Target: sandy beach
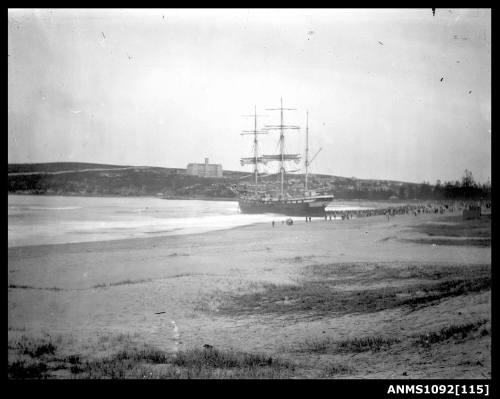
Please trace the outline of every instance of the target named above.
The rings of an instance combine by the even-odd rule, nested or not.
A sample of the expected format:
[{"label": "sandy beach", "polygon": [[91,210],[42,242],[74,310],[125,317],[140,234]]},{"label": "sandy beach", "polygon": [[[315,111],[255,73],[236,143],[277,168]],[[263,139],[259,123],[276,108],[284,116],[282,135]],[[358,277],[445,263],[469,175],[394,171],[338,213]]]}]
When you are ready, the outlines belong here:
[{"label": "sandy beach", "polygon": [[[426,234],[419,229],[438,223],[445,227],[453,216],[426,214],[414,215],[378,216],[341,221],[313,220],[310,224],[299,218],[291,227],[280,223],[274,228],[268,223],[200,234],[98,242],[9,248],[8,278],[9,282],[8,305],[9,341],[46,335],[57,338],[60,355],[76,355],[91,358],[109,355],[124,345],[149,345],[170,353],[211,345],[215,349],[262,353],[292,362],[298,367],[292,376],[306,378],[483,378],[491,376],[490,339],[491,297],[489,285],[491,246],[468,244],[455,237],[456,244],[446,243],[446,237]],[[341,344],[367,338],[385,339],[383,347],[364,350],[340,350]],[[321,289],[331,293],[333,300],[307,303]],[[450,326],[463,326],[462,336],[444,334]],[[52,378],[75,376],[62,368],[51,373]],[[17,357],[13,343],[9,352],[9,362]],[[451,281],[460,281],[459,288],[442,285]],[[424,337],[441,336],[434,344]],[[366,298],[357,302],[351,298]]]}]

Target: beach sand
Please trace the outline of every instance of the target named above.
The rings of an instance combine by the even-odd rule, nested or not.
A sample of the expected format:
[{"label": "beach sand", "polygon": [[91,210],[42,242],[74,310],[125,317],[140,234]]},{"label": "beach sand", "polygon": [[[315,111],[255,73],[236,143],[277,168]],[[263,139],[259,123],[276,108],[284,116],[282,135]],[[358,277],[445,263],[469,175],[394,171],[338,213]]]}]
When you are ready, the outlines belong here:
[{"label": "beach sand", "polygon": [[[438,270],[471,270],[468,275],[474,277],[474,267],[491,264],[490,246],[440,245],[417,241],[427,236],[411,227],[439,220],[440,215],[399,215],[387,220],[384,215],[343,221],[313,220],[310,224],[298,218],[292,226],[279,223],[274,228],[268,223],[200,234],[100,242],[9,248],[8,279],[9,283],[8,304],[9,340],[44,334],[61,337],[61,352],[91,357],[108,354],[113,348],[109,343],[124,336],[128,340],[174,352],[211,345],[215,348],[267,354],[288,359],[301,365],[300,377],[324,377],[331,364],[343,363],[347,371],[333,378],[482,378],[490,376],[490,334],[485,333],[457,341],[454,336],[431,347],[415,345],[417,335],[438,331],[449,326],[484,320],[489,324],[491,300],[489,288],[473,290],[462,295],[451,294],[414,308],[390,305],[371,310],[334,308],[320,312],[314,307],[297,311],[273,311],[271,302],[265,310],[259,307],[239,309],[237,297],[253,299],[252,295],[273,295],[283,287],[301,287],[307,279],[331,280],[336,292],[381,292],[422,283],[417,275],[390,277],[391,273],[426,265]],[[348,353],[305,349],[318,340],[337,342],[368,336],[392,337],[398,341],[387,349]],[[391,300],[407,295],[423,295],[418,289],[406,294],[404,290],[393,295]],[[277,309],[283,309],[291,299],[285,296],[276,303]],[[315,275],[315,267],[326,268],[329,274]],[[441,278],[426,276],[426,283]]]}]

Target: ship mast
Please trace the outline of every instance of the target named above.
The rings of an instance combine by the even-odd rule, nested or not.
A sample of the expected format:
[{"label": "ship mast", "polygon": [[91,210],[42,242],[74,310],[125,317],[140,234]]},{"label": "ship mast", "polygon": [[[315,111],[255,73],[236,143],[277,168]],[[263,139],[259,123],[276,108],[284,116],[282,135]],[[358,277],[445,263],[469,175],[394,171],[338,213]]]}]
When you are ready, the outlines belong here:
[{"label": "ship mast", "polygon": [[308,139],[308,111],[307,109],[306,116],[306,139],[305,158],[305,193],[307,196],[308,182],[308,168],[309,164],[308,157],[309,152]]},{"label": "ship mast", "polygon": [[254,158],[242,158],[240,161],[241,165],[248,164],[254,164],[254,180],[255,184],[254,191],[256,198],[257,196],[258,172],[258,163],[263,163],[263,159],[258,157],[258,134],[268,134],[264,131],[257,131],[257,116],[265,116],[263,115],[257,115],[256,106],[254,106],[254,115],[243,115],[246,117],[254,117],[254,131],[243,131],[240,135],[246,135],[253,134],[254,138]]},{"label": "ship mast", "polygon": [[280,125],[269,125],[265,126],[265,130],[279,130],[280,134],[279,144],[280,148],[280,155],[264,155],[263,158],[264,161],[280,161],[281,184],[280,188],[281,198],[285,197],[284,196],[284,185],[285,165],[285,161],[293,160],[297,161],[300,160],[300,154],[285,154],[285,138],[284,134],[285,130],[298,130],[300,127],[293,125],[284,125],[284,116],[283,111],[288,110],[296,110],[291,108],[283,108],[283,102],[281,97],[280,100],[280,108],[276,108],[268,109],[266,110],[280,111]]},{"label": "ship mast", "polygon": [[319,148],[319,150],[311,157],[313,158],[309,158],[309,154],[308,133],[308,110],[306,113],[306,139],[305,160],[305,195],[307,195],[308,183],[308,169],[311,164],[322,149],[323,148]]},{"label": "ship mast", "polygon": [[280,154],[281,158],[280,162],[281,182],[281,196],[283,197],[284,192],[283,188],[284,184],[284,171],[285,173],[284,164],[284,139],[283,118],[283,105],[282,98],[280,98],[280,150]]}]

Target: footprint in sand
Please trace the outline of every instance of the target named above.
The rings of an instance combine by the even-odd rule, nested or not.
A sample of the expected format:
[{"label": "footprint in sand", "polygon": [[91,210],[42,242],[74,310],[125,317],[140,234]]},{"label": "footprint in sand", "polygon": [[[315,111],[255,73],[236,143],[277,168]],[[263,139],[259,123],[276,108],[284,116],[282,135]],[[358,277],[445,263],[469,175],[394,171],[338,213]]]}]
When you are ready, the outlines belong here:
[{"label": "footprint in sand", "polygon": [[[171,320],[170,322],[172,326],[172,338],[169,340],[173,342],[172,350],[176,355],[179,349],[180,339],[179,329],[175,321]],[[163,336],[163,340],[165,337],[164,332],[164,323],[160,322],[157,326],[156,330],[157,334]],[[166,313],[167,312],[156,312],[153,314],[158,315],[162,315]]]},{"label": "footprint in sand", "polygon": [[178,352],[179,340],[180,337],[179,332],[177,325],[173,319],[171,322],[173,326],[173,331],[174,347],[173,349],[176,354]]}]

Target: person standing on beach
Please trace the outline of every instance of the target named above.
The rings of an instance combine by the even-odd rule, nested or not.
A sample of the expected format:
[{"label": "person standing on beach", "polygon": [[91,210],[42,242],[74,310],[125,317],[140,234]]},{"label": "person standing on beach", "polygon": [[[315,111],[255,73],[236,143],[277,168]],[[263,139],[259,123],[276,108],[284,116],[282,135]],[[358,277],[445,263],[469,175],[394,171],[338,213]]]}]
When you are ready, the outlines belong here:
[{"label": "person standing on beach", "polygon": [[275,227],[275,223],[273,219],[272,224],[273,229]]}]

